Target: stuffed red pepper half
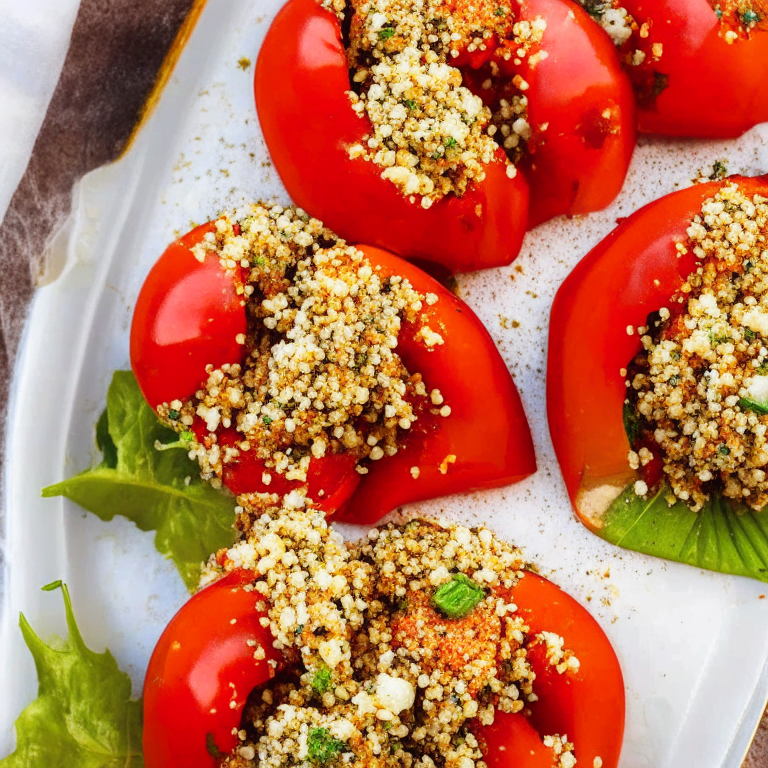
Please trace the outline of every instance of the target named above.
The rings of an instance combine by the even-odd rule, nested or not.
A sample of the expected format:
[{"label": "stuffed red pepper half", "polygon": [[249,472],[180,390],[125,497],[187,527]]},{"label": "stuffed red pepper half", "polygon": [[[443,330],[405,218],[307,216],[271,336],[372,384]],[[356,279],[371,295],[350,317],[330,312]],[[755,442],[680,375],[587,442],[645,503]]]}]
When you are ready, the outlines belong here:
[{"label": "stuffed red pepper half", "polygon": [[617,767],[623,738],[625,702],[621,669],[607,636],[586,610],[552,583],[524,569],[520,553],[486,530],[416,520],[370,531],[364,541],[348,546],[319,512],[278,506],[242,514],[240,542],[211,558],[203,577],[207,585],[181,609],[162,635],[151,658],[144,686],[144,757],[147,768],[237,768],[305,766],[399,768],[404,765],[488,766],[495,768],[573,768],[576,764],[600,768]]},{"label": "stuffed red pepper half", "polygon": [[409,259],[427,259],[459,272],[508,264],[517,255],[525,229],[560,214],[579,214],[603,208],[619,193],[635,143],[635,112],[631,88],[613,45],[583,10],[568,0],[496,0],[411,3],[400,0],[289,0],[276,17],[261,47],[255,74],[256,103],[262,130],[275,167],[294,201],[316,215],[347,240],[374,244]]},{"label": "stuffed red pepper half", "polygon": [[576,267],[556,295],[551,317],[547,399],[551,434],[571,500],[581,521],[600,535],[623,546],[715,570],[768,580],[766,533],[768,529],[768,321],[768,177],[731,179],[700,184],[650,203],[627,219]]},{"label": "stuffed red pepper half", "polygon": [[493,341],[471,309],[420,269],[377,248],[349,246],[303,212],[274,205],[254,205],[195,229],[171,245],[150,272],[137,300],[131,334],[131,363],[144,396],[164,422],[177,431],[207,478],[239,495],[304,493],[329,514],[343,509],[352,520],[370,523],[401,504],[447,494],[505,485],[534,473],[535,461],[529,428],[514,383]]},{"label": "stuffed red pepper half", "polygon": [[618,47],[637,98],[639,128],[641,132],[690,137],[715,138],[736,137],[758,123],[768,121],[768,2],[764,0],[578,0],[609,33]]}]

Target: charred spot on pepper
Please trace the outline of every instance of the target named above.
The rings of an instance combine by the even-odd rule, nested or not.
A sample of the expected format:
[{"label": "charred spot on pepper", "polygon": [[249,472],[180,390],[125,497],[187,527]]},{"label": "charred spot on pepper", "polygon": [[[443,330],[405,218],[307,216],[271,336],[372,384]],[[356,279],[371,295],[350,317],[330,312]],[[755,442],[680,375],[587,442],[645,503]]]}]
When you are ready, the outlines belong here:
[{"label": "charred spot on pepper", "polygon": [[663,73],[643,66],[638,66],[631,69],[628,73],[630,76],[638,105],[642,109],[651,110],[655,109],[658,98],[669,86],[669,75]]},{"label": "charred spot on pepper", "polygon": [[210,732],[206,734],[206,748],[209,755],[215,759],[221,758],[223,755],[222,751],[219,749],[215,741],[214,735]]}]

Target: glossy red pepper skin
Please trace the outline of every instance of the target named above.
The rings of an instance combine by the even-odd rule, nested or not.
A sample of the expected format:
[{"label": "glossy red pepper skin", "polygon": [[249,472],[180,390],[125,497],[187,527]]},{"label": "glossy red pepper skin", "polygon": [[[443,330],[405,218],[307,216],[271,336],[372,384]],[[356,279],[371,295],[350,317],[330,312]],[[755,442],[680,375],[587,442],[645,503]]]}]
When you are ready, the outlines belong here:
[{"label": "glossy red pepper skin", "polygon": [[[438,295],[438,300],[417,326],[403,322],[397,350],[409,371],[421,373],[428,390],[439,389],[451,416],[432,415],[430,407],[402,438],[402,446],[398,452],[371,464],[363,481],[342,510],[341,517],[351,522],[372,523],[388,512],[404,504],[450,494],[497,487],[518,482],[536,471],[533,443],[521,401],[511,376],[491,337],[472,310],[438,282],[416,267],[378,249],[359,246],[373,264],[381,268],[383,274],[397,274],[408,279],[417,291]],[[442,335],[444,343],[428,349],[418,336],[423,321]]]},{"label": "glossy red pepper skin", "polygon": [[241,296],[237,292],[239,273],[224,271],[218,258],[207,258],[201,262],[196,259],[191,250],[214,226],[212,222],[197,227],[171,244],[147,275],[135,305],[131,329],[130,344],[131,363],[144,397],[154,410],[162,404],[189,397],[199,388],[206,377],[205,366],[210,364],[217,368],[226,363],[240,362],[244,349],[237,341],[237,336],[247,331],[245,308]]},{"label": "glossy red pepper skin", "polygon": [[[146,768],[214,768],[217,764],[215,753],[228,754],[239,744],[236,733],[247,697],[254,688],[272,679],[283,664],[282,655],[273,648],[270,630],[259,623],[265,614],[256,608],[263,598],[260,592],[242,589],[254,581],[254,571],[236,570],[196,594],[182,607],[163,632],[150,659],[144,685],[143,754]],[[257,647],[265,650],[262,660],[254,657]]]},{"label": "glossy red pepper skin", "polygon": [[719,20],[709,0],[622,0],[622,4],[641,28],[647,24],[647,35],[635,34],[623,48],[625,55],[631,57],[637,49],[646,57],[639,66],[626,66],[637,92],[639,130],[645,133],[702,138],[729,138],[738,136],[755,125],[768,120],[768,25],[764,22],[745,36],[741,33],[731,42],[725,37],[730,27]]},{"label": "glossy red pepper skin", "polygon": [[[347,516],[359,522],[373,522],[402,503],[509,484],[534,473],[536,465],[530,432],[517,390],[495,344],[471,309],[418,267],[378,248],[359,246],[380,274],[406,277],[421,294],[434,293],[440,300],[422,310],[418,324],[403,323],[398,349],[409,371],[421,373],[430,389],[440,389],[451,410],[450,418],[436,415],[417,403],[421,416],[404,439],[404,449],[371,465],[365,477],[355,470],[355,458],[344,453],[311,459],[306,482],[285,480],[248,451],[224,467],[223,482],[233,493],[284,493],[304,488],[316,507],[331,515],[343,508]],[[233,335],[245,321],[245,310],[237,292],[240,274],[222,269],[219,259],[209,256],[201,264],[191,249],[209,231],[206,224],[172,244],[154,267],[140,293],[131,332],[132,366],[147,401],[167,402],[189,398],[207,378],[206,365],[212,361],[241,363],[245,348]],[[429,349],[419,335],[425,323],[444,337],[444,343]],[[194,315],[183,289],[191,284],[205,301],[199,302],[202,314]],[[215,434],[220,446],[239,441],[235,429],[220,427]],[[200,419],[191,428],[207,448],[213,439]],[[167,346],[155,341],[171,336],[178,340],[170,355]],[[419,477],[415,479],[411,470],[418,465]],[[234,308],[229,300],[232,295],[238,298]]]},{"label": "glossy red pepper skin", "polygon": [[603,209],[619,194],[625,179],[636,143],[636,111],[633,91],[611,40],[579,6],[559,0],[523,0],[519,5],[519,19],[532,22],[541,17],[547,24],[541,42],[517,65],[514,59],[499,62],[502,73],[511,78],[519,74],[527,84],[528,118],[532,133],[519,167],[531,187],[528,227],[533,227],[559,215],[579,215]]},{"label": "glossy red pepper skin", "polygon": [[338,19],[314,0],[289,0],[276,16],[260,50],[255,76],[256,105],[264,137],[274,164],[293,201],[348,241],[370,243],[409,259],[436,261],[452,271],[469,271],[507,264],[517,255],[524,234],[528,203],[528,187],[523,177],[507,178],[502,149],[498,150],[499,161],[486,166],[486,179],[460,198],[451,195],[435,203],[428,211],[410,201],[389,181],[381,178],[381,167],[349,156],[349,148],[362,142],[363,136],[372,130],[369,121],[356,115],[347,96],[350,86],[346,55]]},{"label": "glossy red pepper skin", "polygon": [[[497,712],[493,726],[474,725],[474,732],[486,747],[485,760],[490,768],[554,768],[560,759],[541,740],[548,735],[566,735],[575,748],[574,755],[580,765],[592,766],[599,757],[603,768],[617,768],[622,748],[625,718],[625,690],[620,664],[612,645],[600,626],[584,607],[550,581],[530,572],[525,572],[511,592],[510,598],[529,627],[527,657],[536,675],[534,689],[537,699],[527,704],[526,709],[517,714]],[[578,661],[578,668],[558,672],[547,657],[547,646],[538,636],[544,631],[554,633],[563,638],[565,649],[570,650]]]},{"label": "glossy red pepper skin", "polygon": [[[604,207],[616,196],[623,182],[635,142],[635,113],[631,87],[610,41],[579,7],[564,0],[523,0],[512,4],[521,20],[547,19],[549,26],[539,47],[533,46],[531,55],[543,50],[535,64],[512,64],[499,60],[508,80],[519,74],[531,84],[528,91],[533,137],[530,154],[514,178],[507,178],[501,149],[497,152],[500,161],[486,166],[487,178],[460,198],[450,195],[426,210],[404,197],[373,162],[349,158],[349,149],[373,131],[367,118],[355,115],[347,94],[351,86],[339,20],[312,0],[289,0],[277,15],[261,47],[255,75],[256,104],[264,137],[277,170],[293,199],[348,240],[373,244],[410,259],[434,261],[453,271],[466,271],[508,264],[517,255],[525,228],[561,214],[578,214]],[[481,54],[461,55],[454,62],[466,73],[467,85],[487,102],[495,95],[480,88],[491,49]],[[529,214],[529,184],[534,191]]]}]

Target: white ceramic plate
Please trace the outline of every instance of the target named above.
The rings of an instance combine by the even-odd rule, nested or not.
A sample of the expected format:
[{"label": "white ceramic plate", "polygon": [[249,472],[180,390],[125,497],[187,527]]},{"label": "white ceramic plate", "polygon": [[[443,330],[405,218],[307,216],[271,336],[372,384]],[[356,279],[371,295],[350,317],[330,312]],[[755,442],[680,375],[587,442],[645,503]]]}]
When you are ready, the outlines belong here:
[{"label": "white ceramic plate", "polygon": [[[16,626],[22,609],[41,634],[65,630],[60,599],[37,588],[58,577],[68,581],[84,636],[93,648],[109,647],[132,678],[137,696],[153,642],[187,595],[173,565],[155,552],[152,536],[120,518],[106,525],[65,499],[40,499],[40,488],[90,466],[97,459],[93,434],[113,369],[128,367],[128,331],[132,306],[146,272],[171,239],[220,211],[250,199],[287,196],[268,160],[251,99],[253,67],[241,68],[243,56],[255,62],[259,44],[281,0],[209,0],[155,111],[121,161],[86,176],[76,191],[73,214],[51,253],[50,283],[38,291],[30,314],[14,384],[7,444],[7,571],[0,644],[0,756],[13,749],[13,720],[36,692],[35,670]],[[574,264],[623,217],[650,200],[685,185],[716,160],[726,158],[730,172],[750,174],[768,171],[768,125],[761,126],[735,142],[680,143],[645,140],[638,149],[623,194],[607,211],[577,220],[551,222],[528,236],[515,266],[459,277],[461,293],[485,322],[516,378],[532,426],[539,463],[539,474],[514,487],[419,505],[423,513],[441,513],[470,523],[483,521],[524,550],[556,582],[587,605],[601,622],[620,656],[627,687],[627,723],[622,768],[738,768],[768,696],[768,585],[666,562],[612,547],[588,532],[571,514],[546,427],[544,386],[548,314],[555,291]]]}]

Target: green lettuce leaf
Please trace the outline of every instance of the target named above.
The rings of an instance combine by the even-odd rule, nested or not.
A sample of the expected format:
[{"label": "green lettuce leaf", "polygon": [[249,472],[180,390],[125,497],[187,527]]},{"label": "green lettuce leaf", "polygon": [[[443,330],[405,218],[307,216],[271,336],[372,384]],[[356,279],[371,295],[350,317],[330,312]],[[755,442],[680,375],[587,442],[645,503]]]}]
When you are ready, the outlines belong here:
[{"label": "green lettuce leaf", "polygon": [[179,441],[176,433],[162,424],[144,399],[131,372],[117,371],[114,376],[107,395],[107,408],[97,424],[96,439],[104,458],[99,465],[74,477],[46,488],[42,492],[44,497],[65,496],[107,522],[119,514],[133,521],[143,531],[157,531],[155,542],[158,550],[173,560],[186,584],[191,590],[197,585],[201,563],[213,552],[234,542],[235,501],[232,497],[213,488],[199,477],[199,468],[183,449],[156,450],[156,441],[165,444]]},{"label": "green lettuce leaf", "polygon": [[669,490],[663,486],[656,495],[647,499],[637,496],[630,484],[609,508],[602,519],[602,527],[596,532],[605,540],[628,549],[718,572],[749,577],[768,582],[768,509],[757,514],[746,506],[716,495],[698,512],[692,512],[687,505],[679,501],[670,507],[666,500]]},{"label": "green lettuce leaf", "polygon": [[22,614],[20,618],[20,627],[26,643],[35,661],[39,683],[38,698],[23,711],[16,722],[17,748],[12,754],[0,761],[0,768],[143,768],[141,701],[131,700],[131,683],[108,650],[100,655],[87,648],[77,628],[67,588],[59,581],[44,588],[49,590],[62,587],[69,637],[65,642],[54,645],[45,644],[34,632]]}]

